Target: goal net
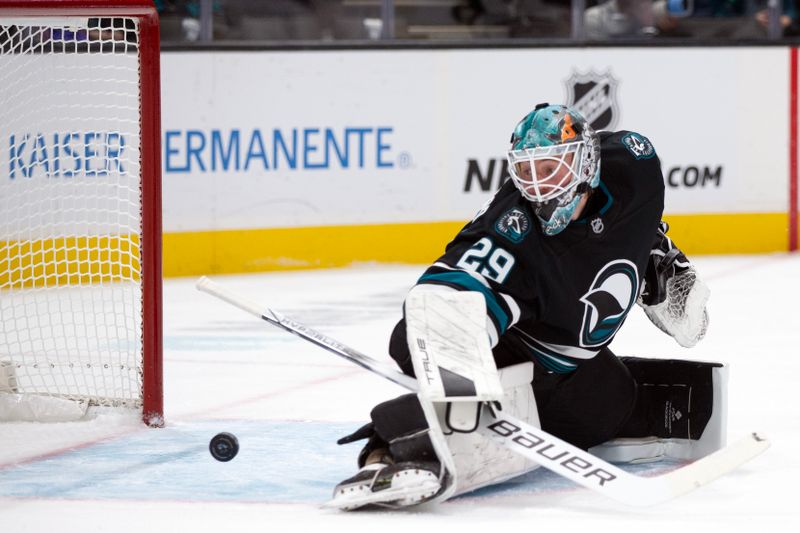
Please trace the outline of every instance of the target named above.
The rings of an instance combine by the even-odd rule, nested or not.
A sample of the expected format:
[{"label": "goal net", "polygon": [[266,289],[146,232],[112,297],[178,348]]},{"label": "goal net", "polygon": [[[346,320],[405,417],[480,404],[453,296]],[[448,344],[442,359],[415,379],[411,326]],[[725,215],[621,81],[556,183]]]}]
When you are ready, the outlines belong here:
[{"label": "goal net", "polygon": [[[0,419],[4,403],[51,398],[55,410],[66,399],[81,407],[96,405],[141,409],[147,424],[161,424],[160,193],[158,75],[158,26],[152,3],[128,1],[105,2],[109,8],[87,7],[73,0],[33,3],[36,9],[18,7],[23,3],[0,0],[0,370]],[[9,418],[52,419],[49,413],[25,416],[5,415]]]}]

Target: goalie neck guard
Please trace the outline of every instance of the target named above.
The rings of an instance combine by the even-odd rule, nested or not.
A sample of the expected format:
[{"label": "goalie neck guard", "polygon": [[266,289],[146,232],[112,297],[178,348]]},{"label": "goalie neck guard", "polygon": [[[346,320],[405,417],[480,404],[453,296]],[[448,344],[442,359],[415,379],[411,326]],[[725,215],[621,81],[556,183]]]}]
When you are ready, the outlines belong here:
[{"label": "goalie neck guard", "polygon": [[557,235],[568,225],[585,193],[599,184],[600,170],[600,145],[598,136],[585,119],[577,111],[562,105],[538,104],[536,108],[519,122],[512,133],[511,146],[507,153],[510,176],[521,194],[533,204],[535,213],[546,235]]}]

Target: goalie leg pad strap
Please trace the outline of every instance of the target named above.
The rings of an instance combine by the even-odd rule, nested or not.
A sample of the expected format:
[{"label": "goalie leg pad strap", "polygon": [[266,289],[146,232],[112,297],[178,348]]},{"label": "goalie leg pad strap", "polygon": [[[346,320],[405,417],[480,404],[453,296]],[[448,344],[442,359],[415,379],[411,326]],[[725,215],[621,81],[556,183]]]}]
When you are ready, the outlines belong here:
[{"label": "goalie leg pad strap", "polygon": [[428,434],[429,427],[417,396],[413,394],[407,394],[377,405],[371,412],[372,423],[376,434],[387,446],[395,462],[412,461],[439,461]]},{"label": "goalie leg pad strap", "polygon": [[371,421],[353,433],[338,440],[338,444],[346,444],[368,438],[358,457],[358,467],[364,467],[368,456],[374,451],[380,449],[387,449],[394,462],[411,461],[438,461],[437,457],[428,434],[429,427],[418,398],[415,394],[407,394],[376,405],[371,412]]}]

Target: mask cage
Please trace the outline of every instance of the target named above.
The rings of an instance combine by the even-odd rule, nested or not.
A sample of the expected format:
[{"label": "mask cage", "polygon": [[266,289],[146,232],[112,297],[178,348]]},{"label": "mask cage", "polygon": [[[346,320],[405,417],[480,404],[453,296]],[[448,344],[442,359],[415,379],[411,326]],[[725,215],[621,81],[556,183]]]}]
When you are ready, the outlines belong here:
[{"label": "mask cage", "polygon": [[[508,151],[507,156],[509,172],[517,187],[525,198],[535,203],[544,203],[559,197],[573,189],[581,182],[581,169],[583,162],[584,141]],[[551,161],[557,164],[548,176],[536,176],[535,161]],[[561,178],[556,181],[552,181],[554,176],[561,172],[565,166],[567,170]],[[531,171],[529,177],[522,166],[525,162],[529,164]],[[567,161],[572,153],[571,162]]]}]

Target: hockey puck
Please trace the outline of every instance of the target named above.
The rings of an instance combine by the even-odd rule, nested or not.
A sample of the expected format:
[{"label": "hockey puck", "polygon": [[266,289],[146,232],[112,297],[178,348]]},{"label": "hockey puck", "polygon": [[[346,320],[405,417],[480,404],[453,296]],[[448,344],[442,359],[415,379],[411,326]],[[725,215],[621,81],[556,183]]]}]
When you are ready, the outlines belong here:
[{"label": "hockey puck", "polygon": [[209,449],[211,454],[217,461],[226,462],[232,460],[237,454],[239,450],[239,445],[238,440],[234,434],[223,432],[214,436],[209,443]]}]

